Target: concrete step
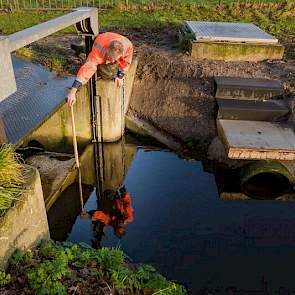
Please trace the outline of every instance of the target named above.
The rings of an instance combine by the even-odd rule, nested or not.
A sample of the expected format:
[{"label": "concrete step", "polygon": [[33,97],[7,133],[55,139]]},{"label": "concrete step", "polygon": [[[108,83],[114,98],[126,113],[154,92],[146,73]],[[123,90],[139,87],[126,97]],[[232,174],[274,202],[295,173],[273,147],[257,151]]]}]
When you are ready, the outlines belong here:
[{"label": "concrete step", "polygon": [[280,80],[275,80],[251,78],[225,77],[226,76],[214,76],[215,84],[215,94],[216,98],[233,99],[252,99],[263,100],[282,95],[284,91],[283,85]]},{"label": "concrete step", "polygon": [[283,101],[275,100],[262,101],[252,100],[247,100],[225,99],[217,99],[219,109],[218,114],[218,119],[240,120],[259,121],[276,121],[284,116],[288,115],[289,110]]},{"label": "concrete step", "polygon": [[254,160],[263,159],[288,160],[295,161],[295,135],[293,130],[289,127],[282,124],[271,122],[237,120],[223,120],[221,119],[216,121],[217,125],[218,134],[225,147],[227,154],[230,159],[250,159]]}]

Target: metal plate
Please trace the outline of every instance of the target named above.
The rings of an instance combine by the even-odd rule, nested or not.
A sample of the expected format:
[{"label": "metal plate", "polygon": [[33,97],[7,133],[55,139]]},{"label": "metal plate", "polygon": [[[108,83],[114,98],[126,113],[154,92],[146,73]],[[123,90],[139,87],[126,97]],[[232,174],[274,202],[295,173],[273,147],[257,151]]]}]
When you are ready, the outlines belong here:
[{"label": "metal plate", "polygon": [[252,43],[256,43],[277,44],[279,40],[267,33],[262,30],[253,24],[249,23],[238,23],[216,22],[187,21],[186,20],[186,25],[190,31],[194,33],[196,41],[217,42],[227,42]]},{"label": "metal plate", "polygon": [[60,78],[41,66],[37,65],[18,59],[14,57],[13,62],[17,86],[17,91],[0,103],[0,111],[2,114],[6,135],[9,143],[17,144],[23,137],[27,135],[39,125],[53,112],[58,105],[64,101],[67,91],[67,87],[71,86],[73,81],[73,77]]}]

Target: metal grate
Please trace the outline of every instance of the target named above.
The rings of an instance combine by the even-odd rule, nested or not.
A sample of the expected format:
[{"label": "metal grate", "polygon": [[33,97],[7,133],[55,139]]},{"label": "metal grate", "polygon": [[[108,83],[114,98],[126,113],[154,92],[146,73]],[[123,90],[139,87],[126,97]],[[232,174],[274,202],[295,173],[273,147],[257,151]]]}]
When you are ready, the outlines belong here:
[{"label": "metal grate", "polygon": [[187,27],[193,34],[194,32],[196,41],[218,42],[229,42],[256,43],[262,44],[260,43],[274,44],[279,43],[277,39],[271,35],[265,32],[253,24],[249,23],[238,23],[216,22],[187,21],[186,24]]},{"label": "metal grate", "polygon": [[8,141],[9,142],[15,144],[19,142],[22,138],[28,134],[44,121],[47,116],[54,111],[57,106],[64,100],[67,92],[67,87],[71,86],[73,79],[72,77],[62,78],[57,77],[56,74],[52,73],[40,66],[13,57],[13,62],[17,86],[17,92],[11,95],[6,99],[0,103],[0,112],[2,113],[4,125]]}]

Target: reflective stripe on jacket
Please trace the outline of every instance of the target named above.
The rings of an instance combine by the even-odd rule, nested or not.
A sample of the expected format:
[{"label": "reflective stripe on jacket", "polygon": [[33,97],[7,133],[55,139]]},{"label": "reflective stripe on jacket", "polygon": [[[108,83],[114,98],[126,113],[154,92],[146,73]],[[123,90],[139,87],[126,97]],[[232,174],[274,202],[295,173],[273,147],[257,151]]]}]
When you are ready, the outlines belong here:
[{"label": "reflective stripe on jacket", "polygon": [[77,74],[76,80],[83,84],[85,84],[97,70],[97,65],[104,64],[108,59],[109,54],[108,51],[108,47],[111,42],[116,40],[122,43],[124,50],[123,55],[117,62],[120,71],[126,72],[128,69],[132,61],[133,51],[133,46],[129,39],[121,35],[112,32],[109,32],[98,35],[95,40],[91,51],[88,56],[86,62],[79,70]]}]

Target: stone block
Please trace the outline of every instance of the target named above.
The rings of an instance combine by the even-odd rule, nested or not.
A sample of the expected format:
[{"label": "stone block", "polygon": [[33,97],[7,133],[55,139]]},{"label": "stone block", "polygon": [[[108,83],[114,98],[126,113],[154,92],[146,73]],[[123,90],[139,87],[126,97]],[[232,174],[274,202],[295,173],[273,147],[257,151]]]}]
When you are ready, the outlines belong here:
[{"label": "stone block", "polygon": [[283,84],[280,80],[276,80],[257,78],[244,78],[238,77],[218,76],[214,76],[215,86],[215,94],[216,98],[227,99],[239,99],[260,100],[264,100],[279,96],[283,94],[284,90]]}]

